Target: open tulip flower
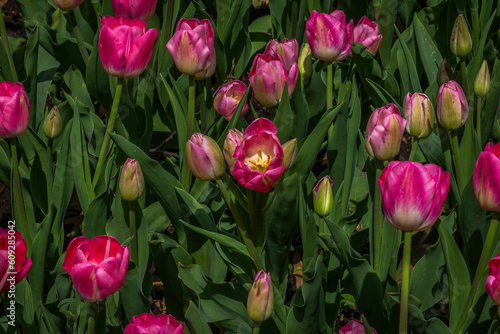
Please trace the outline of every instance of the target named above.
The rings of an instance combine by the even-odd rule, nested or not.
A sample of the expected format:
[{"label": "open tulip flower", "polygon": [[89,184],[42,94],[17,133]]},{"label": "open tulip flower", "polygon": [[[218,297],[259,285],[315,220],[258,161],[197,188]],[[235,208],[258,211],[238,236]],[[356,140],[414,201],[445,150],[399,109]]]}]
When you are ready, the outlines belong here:
[{"label": "open tulip flower", "polygon": [[182,18],[178,23],[173,37],[169,40],[166,46],[168,50],[171,54],[179,71],[187,75],[194,75],[196,80],[200,80],[212,76],[215,71],[216,61],[216,56],[214,46],[214,31],[209,20],[187,19]]},{"label": "open tulip flower", "polygon": [[[12,285],[17,284],[26,276],[32,263],[31,259],[27,257],[27,246],[26,242],[22,236],[17,230],[9,229],[6,231],[0,226],[0,294],[10,289]],[[12,251],[9,257],[9,249]],[[10,238],[13,234],[13,239]],[[16,250],[13,253],[12,250]]]},{"label": "open tulip flower", "polygon": [[[281,44],[275,39],[271,40],[266,46],[265,53],[277,53],[281,56],[287,72],[288,81],[289,86],[292,81],[296,83],[298,76],[299,72],[297,63],[299,52],[299,48],[296,39],[289,40],[286,38],[284,38]],[[289,95],[293,94],[293,90],[289,90]]]},{"label": "open tulip flower", "polygon": [[489,270],[489,274],[486,280],[485,285],[486,291],[492,299],[496,305],[500,305],[500,253],[498,256],[488,261]]},{"label": "open tulip flower", "polygon": [[365,49],[373,54],[377,53],[382,43],[383,36],[379,32],[378,26],[376,22],[371,20],[367,17],[363,16],[359,21],[357,25],[353,29],[353,19],[349,22],[346,28],[349,36],[349,40],[351,44],[355,43],[359,43],[365,45],[367,49]]},{"label": "open tulip flower", "polygon": [[152,17],[155,12],[157,4],[157,0],[113,0],[111,1],[115,15],[125,16],[131,18],[140,18],[145,21],[147,21]]},{"label": "open tulip flower", "polygon": [[21,83],[15,83],[4,81],[0,83],[0,138],[8,138],[17,137],[23,134],[27,129],[29,118],[29,101],[23,86]]},{"label": "open tulip flower", "polygon": [[488,143],[476,162],[476,166],[473,175],[473,186],[476,197],[482,209],[487,211],[500,212],[500,143],[493,145],[492,143]]},{"label": "open tulip flower", "polygon": [[99,52],[100,58],[106,72],[112,76],[123,78],[134,78],[143,73],[147,66],[151,57],[154,44],[157,36],[157,32],[155,28],[147,30],[147,24],[141,19],[131,19],[121,16],[104,16],[101,23],[101,30],[99,36]]},{"label": "open tulip flower", "polygon": [[[364,327],[363,322],[360,320],[355,319],[350,321],[344,326],[339,330],[339,334],[364,334],[366,333]],[[376,330],[374,328],[370,327],[371,330],[373,334],[377,334]]]},{"label": "open tulip flower", "polygon": [[425,231],[433,225],[439,216],[443,205],[449,191],[450,183],[449,173],[443,171],[439,166],[432,164],[423,165],[417,162],[403,161],[391,161],[388,166],[384,169],[378,181],[382,197],[383,210],[387,219],[392,226],[403,231]]},{"label": "open tulip flower", "polygon": [[232,174],[239,182],[244,187],[262,192],[267,192],[274,186],[281,176],[285,167],[283,161],[283,150],[278,138],[276,135],[278,130],[275,124],[271,121],[265,118],[258,118],[247,127],[243,134],[243,139],[241,143],[235,150],[234,157],[236,160],[231,170]]},{"label": "open tulip flower", "polygon": [[72,279],[75,288],[84,299],[91,302],[97,302],[102,300],[118,291],[124,283],[126,277],[129,261],[129,250],[127,246],[123,246],[113,237],[105,235],[101,235],[90,240],[83,236],[75,238],[69,244],[63,263],[62,268],[66,270]]},{"label": "open tulip flower", "polygon": [[161,314],[155,315],[148,313],[142,313],[142,314],[134,316],[131,321],[126,327],[123,334],[185,334],[184,329],[183,323],[177,321],[174,316],[167,314]]},{"label": "open tulip flower", "polygon": [[339,61],[346,58],[350,51],[349,37],[346,27],[346,21],[344,12],[340,10],[336,10],[330,14],[319,13],[315,10],[313,10],[310,17],[306,23],[306,32],[311,50],[313,55],[319,59],[328,62]]},{"label": "open tulip flower", "polygon": [[[222,85],[220,89],[218,90],[213,102],[214,106],[214,109],[228,121],[231,119],[241,100],[246,91],[247,87],[242,81],[238,80],[233,80]],[[241,115],[242,116],[248,111],[249,107],[245,99]]]}]

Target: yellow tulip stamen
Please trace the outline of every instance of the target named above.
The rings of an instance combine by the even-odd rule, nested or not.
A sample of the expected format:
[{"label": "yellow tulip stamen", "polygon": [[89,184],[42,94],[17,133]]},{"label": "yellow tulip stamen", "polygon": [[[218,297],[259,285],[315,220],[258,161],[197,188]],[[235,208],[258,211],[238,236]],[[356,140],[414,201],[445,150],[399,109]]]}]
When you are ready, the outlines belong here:
[{"label": "yellow tulip stamen", "polygon": [[249,160],[249,162],[254,165],[250,167],[253,169],[251,170],[257,170],[264,173],[269,165],[272,159],[271,155],[265,154],[264,152],[264,158],[262,152],[259,148],[257,155],[259,157],[255,160]]}]

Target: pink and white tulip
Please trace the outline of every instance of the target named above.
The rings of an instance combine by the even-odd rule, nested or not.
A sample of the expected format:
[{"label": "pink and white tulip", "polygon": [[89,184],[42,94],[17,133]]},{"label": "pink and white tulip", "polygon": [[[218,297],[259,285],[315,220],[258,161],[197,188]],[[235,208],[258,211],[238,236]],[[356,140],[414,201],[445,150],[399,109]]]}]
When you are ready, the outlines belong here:
[{"label": "pink and white tulip", "polygon": [[449,174],[436,165],[432,164],[423,165],[417,162],[405,161],[391,161],[388,166],[384,169],[378,181],[382,197],[383,210],[387,219],[392,226],[403,231],[425,231],[433,225],[439,216],[443,205],[449,191],[450,183]]},{"label": "pink and white tulip", "polygon": [[233,157],[236,149],[240,145],[243,140],[243,133],[236,129],[230,129],[226,138],[224,142],[223,151],[224,157],[226,162],[231,170],[234,164],[237,159]]},{"label": "pink and white tulip", "polygon": [[154,14],[156,9],[157,4],[157,0],[111,0],[112,5],[115,15],[125,16],[129,18],[139,18],[147,22]]},{"label": "pink and white tulip", "polygon": [[[357,319],[349,321],[345,326],[344,326],[339,330],[339,334],[366,334],[363,323],[361,320],[355,320]],[[370,327],[371,330],[373,334],[377,334],[376,330],[374,328]]]},{"label": "pink and white tulip", "polygon": [[461,87],[457,82],[451,80],[441,86],[438,93],[437,112],[438,121],[445,129],[452,130],[456,130],[465,124],[469,113],[469,109],[466,97]]},{"label": "pink and white tulip", "polygon": [[209,137],[200,133],[194,133],[186,144],[186,153],[188,165],[193,175],[198,178],[205,181],[216,180],[225,172],[225,167],[226,167],[223,154],[216,141]]},{"label": "pink and white tulip", "polygon": [[101,235],[90,240],[83,236],[75,238],[71,241],[66,252],[62,268],[66,270],[72,279],[75,288],[84,299],[91,302],[97,302],[102,300],[118,291],[122,286],[126,277],[129,261],[130,254],[127,246],[123,246],[113,237],[105,235]]},{"label": "pink and white tulip", "polygon": [[260,270],[256,275],[253,283],[248,295],[247,302],[247,311],[250,318],[256,323],[261,323],[271,317],[274,311],[274,301],[273,286],[270,274]]},{"label": "pink and white tulip", "polygon": [[147,30],[147,24],[141,19],[131,19],[121,16],[104,16],[101,22],[101,30],[99,36],[99,55],[104,68],[109,75],[121,78],[135,78],[144,72],[150,60],[157,35],[157,31],[155,28]]},{"label": "pink and white tulip", "polygon": [[496,212],[500,212],[500,142],[494,145],[490,142],[486,146],[483,152],[481,152],[476,164],[472,179],[474,191],[478,202],[483,210]]},{"label": "pink and white tulip", "polygon": [[336,10],[330,14],[320,13],[314,10],[313,10],[310,17],[306,23],[306,32],[311,50],[313,55],[319,59],[327,62],[338,61],[345,59],[350,51],[349,37],[346,27],[346,21],[344,13],[340,10]]},{"label": "pink and white tulip", "polygon": [[194,75],[196,80],[200,80],[212,76],[215,71],[216,61],[216,56],[214,46],[214,31],[209,20],[205,19],[201,21],[197,19],[186,19],[182,18],[177,24],[176,30],[173,36],[168,42],[166,46],[168,50],[171,54],[179,71],[187,75]]},{"label": "pink and white tulip", "polygon": [[404,117],[407,121],[406,127],[406,131],[412,136],[419,138],[419,139],[426,138],[432,133],[435,119],[434,108],[429,98],[423,93],[417,92],[413,94],[408,93],[405,97],[403,107]]},{"label": "pink and white tulip", "polygon": [[276,53],[280,54],[283,60],[286,70],[289,71],[294,65],[296,66],[298,58],[299,52],[299,47],[296,39],[289,40],[284,37],[281,43],[276,39],[269,41],[266,46],[264,53]]},{"label": "pink and white tulip", "polygon": [[0,138],[8,138],[17,137],[23,134],[27,129],[29,118],[29,100],[22,84],[5,81],[0,82]]},{"label": "pink and white tulip", "polygon": [[278,130],[273,122],[265,118],[259,118],[254,121],[248,126],[244,132],[241,144],[235,148],[235,152],[233,156],[236,160],[231,170],[232,174],[239,182],[244,187],[262,192],[267,192],[274,186],[281,176],[285,167],[283,161],[283,150],[278,138],[276,135]]},{"label": "pink and white tulip", "polygon": [[[19,283],[27,274],[32,263],[31,259],[27,257],[27,246],[26,242],[20,233],[16,230],[8,228],[7,231],[0,227],[0,294],[11,289],[11,286]],[[15,252],[8,252],[14,248]]]},{"label": "pink and white tulip", "polygon": [[[228,121],[231,119],[234,113],[241,101],[247,89],[247,87],[242,81],[238,80],[234,80],[223,84],[217,92],[213,103],[214,109]],[[245,99],[241,115],[242,116],[248,111],[249,107]]]},{"label": "pink and white tulip", "polygon": [[371,115],[366,128],[365,146],[369,155],[382,161],[389,160],[395,157],[399,152],[402,137],[404,133],[407,121],[401,117],[399,110],[395,104],[391,103],[392,104],[376,109]]},{"label": "pink and white tulip", "polygon": [[125,327],[124,334],[185,334],[184,327],[183,323],[176,320],[174,316],[167,314],[161,314],[155,315],[148,313],[143,313],[139,315],[133,316],[131,322]]},{"label": "pink and white tulip", "polygon": [[488,294],[492,299],[496,305],[500,305],[500,254],[498,254],[497,257],[491,259],[488,263],[489,269],[489,273],[485,283],[485,287]]},{"label": "pink and white tulip", "polygon": [[353,20],[350,21],[347,26],[347,30],[349,37],[350,44],[358,43],[362,44],[366,46],[366,50],[373,54],[377,53],[381,45],[383,37],[379,32],[378,26],[376,22],[371,20],[367,17],[363,16],[359,21],[357,25],[353,29]]}]

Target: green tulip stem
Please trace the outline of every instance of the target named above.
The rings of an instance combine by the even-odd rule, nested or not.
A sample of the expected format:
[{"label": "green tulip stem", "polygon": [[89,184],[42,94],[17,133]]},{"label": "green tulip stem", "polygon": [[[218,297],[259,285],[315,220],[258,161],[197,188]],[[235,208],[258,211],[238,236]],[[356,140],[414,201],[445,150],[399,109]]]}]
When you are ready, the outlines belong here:
[{"label": "green tulip stem", "polygon": [[124,82],[124,78],[118,78],[118,79],[111,111],[110,112],[105,134],[101,148],[99,157],[97,165],[95,170],[93,182],[92,187],[91,200],[96,197],[95,191],[101,172],[102,166],[105,160],[109,148],[110,142],[110,138],[109,134],[113,132],[116,119],[122,91]]},{"label": "green tulip stem", "polygon": [[[479,16],[477,2],[476,3],[473,7],[472,5],[470,9],[472,18],[472,46],[477,48],[478,46],[480,33]],[[472,1],[473,4],[476,1]]]},{"label": "green tulip stem", "polygon": [[407,333],[408,321],[408,307],[409,285],[410,269],[411,251],[412,231],[404,231],[404,244],[403,257],[402,280],[400,300],[400,310],[399,333],[402,334]]},{"label": "green tulip stem", "polygon": [[463,171],[463,166],[461,162],[460,151],[457,132],[456,130],[450,130],[451,137],[452,141],[452,149],[455,166],[455,170],[460,194],[462,194],[463,191],[465,187],[465,181]]},{"label": "green tulip stem", "polygon": [[372,238],[373,246],[373,267],[377,275],[379,270],[381,260],[380,257],[381,250],[382,230],[383,215],[382,212],[382,200],[381,195],[380,188],[378,184],[378,180],[382,173],[384,166],[384,162],[375,158],[376,170],[375,186],[374,189],[375,193],[373,205],[374,205],[373,216],[373,234],[372,232],[373,240]]},{"label": "green tulip stem", "polygon": [[258,253],[256,248],[244,224],[242,215],[245,214],[239,210],[237,204],[235,197],[227,188],[225,183],[221,179],[217,179],[216,182],[231,212],[234,218],[238,232],[248,251],[253,261],[255,273],[259,271],[264,269],[263,264]]},{"label": "green tulip stem", "polygon": [[329,110],[333,107],[333,62],[328,64],[327,69],[327,94],[326,109]]},{"label": "green tulip stem", "polygon": [[72,10],[68,12],[68,13],[73,32],[77,41],[77,44],[85,64],[87,66],[89,58],[89,55],[84,43],[75,15],[73,10]]},{"label": "green tulip stem", "polygon": [[491,220],[489,228],[483,247],[478,264],[464,308],[457,323],[457,327],[451,330],[455,333],[461,333],[463,327],[465,323],[474,299],[476,294],[477,289],[485,271],[487,263],[490,258],[490,254],[494,243],[499,221],[500,217],[500,213],[495,212]]},{"label": "green tulip stem", "polygon": [[96,302],[89,302],[89,316],[87,324],[87,332],[85,333],[91,334],[95,334],[96,314],[97,316],[98,303]]},{"label": "green tulip stem", "polygon": [[[167,0],[166,3],[166,9],[164,13],[164,19],[165,17],[164,25],[162,31],[162,41],[161,45],[165,46],[167,44],[171,37],[171,30],[173,9],[173,0]],[[165,56],[168,51],[166,47],[161,47],[160,50],[161,57],[159,57],[159,61],[163,62]]]},{"label": "green tulip stem", "polygon": [[418,150],[418,143],[419,139],[414,137],[412,137],[412,143],[411,150],[409,158],[409,161],[415,161],[415,157]]},{"label": "green tulip stem", "polygon": [[[194,132],[195,112],[195,102],[196,98],[195,93],[196,84],[195,80],[194,75],[190,75],[189,78],[188,108],[187,123],[187,140],[189,141]],[[185,190],[189,191],[190,184],[191,174],[187,161],[187,156],[184,154],[182,166],[181,171],[181,182]]]},{"label": "green tulip stem", "polygon": [[468,103],[469,101],[469,92],[468,88],[467,69],[465,59],[461,59],[460,62],[460,70],[462,78],[462,88],[465,94],[465,96]]},{"label": "green tulip stem", "polygon": [[7,55],[9,66],[12,74],[12,78],[14,82],[19,82],[13,61],[9,43],[8,40],[5,23],[4,20],[3,12],[1,12],[0,15],[0,36],[2,39],[3,44],[5,51]]},{"label": "green tulip stem", "polygon": [[379,0],[374,0],[372,1],[375,19],[376,20],[378,21],[380,11],[381,7],[381,1]]},{"label": "green tulip stem", "polygon": [[482,108],[482,98],[480,97],[478,97],[477,101],[476,120],[476,131],[481,148],[482,147],[481,132],[481,126]]},{"label": "green tulip stem", "polygon": [[27,254],[31,254],[31,245],[32,241],[31,230],[28,224],[23,200],[22,191],[21,179],[20,179],[18,159],[16,143],[14,138],[10,138],[11,155],[12,165],[12,180],[13,184],[10,186],[14,188],[13,189],[15,205],[17,209],[17,217],[12,211],[12,216],[16,221],[20,221],[20,232],[24,237],[26,241],[27,245]]},{"label": "green tulip stem", "polygon": [[99,22],[100,22],[100,16],[102,12],[102,8],[99,0],[91,0],[92,5],[96,16],[97,17]]},{"label": "green tulip stem", "polygon": [[49,138],[48,141],[46,153],[46,180],[47,190],[48,204],[48,208],[50,208],[51,199],[51,195],[53,182],[53,168],[52,153],[53,139]]},{"label": "green tulip stem", "polygon": [[250,221],[253,231],[254,244],[255,244],[259,253],[260,253],[263,247],[265,240],[267,228],[267,222],[265,208],[267,203],[269,192],[261,192],[257,191],[254,206],[254,222]]},{"label": "green tulip stem", "polygon": [[136,265],[138,264],[137,259],[138,261],[138,249],[137,228],[136,224],[135,207],[135,202],[137,201],[130,201],[132,202],[128,202],[129,216],[129,222],[130,234],[132,238],[130,246],[130,253],[131,259]]},{"label": "green tulip stem", "polygon": [[259,334],[260,330],[261,323],[255,323],[253,328],[253,332],[251,333],[255,334]]}]

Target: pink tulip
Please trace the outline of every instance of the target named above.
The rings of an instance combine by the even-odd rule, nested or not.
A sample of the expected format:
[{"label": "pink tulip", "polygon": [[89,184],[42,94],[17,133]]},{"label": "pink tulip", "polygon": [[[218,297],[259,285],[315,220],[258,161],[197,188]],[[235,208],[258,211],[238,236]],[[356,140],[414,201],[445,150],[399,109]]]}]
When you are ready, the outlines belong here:
[{"label": "pink tulip", "polygon": [[417,92],[413,94],[408,93],[405,97],[403,107],[404,117],[407,121],[406,130],[410,135],[421,139],[426,138],[432,133],[435,119],[434,110],[432,103],[426,94]]},{"label": "pink tulip", "polygon": [[236,149],[241,143],[243,140],[243,135],[239,130],[235,129],[230,129],[226,138],[224,142],[223,152],[225,160],[231,170],[234,164],[237,159],[233,157]]},{"label": "pink tulip", "polygon": [[280,178],[285,168],[283,161],[283,149],[276,134],[278,130],[274,123],[267,119],[263,118],[258,118],[249,125],[244,132],[241,144],[236,148],[233,158],[237,158],[231,170],[232,174],[239,182],[244,187],[262,192],[266,192],[270,190]]},{"label": "pink tulip", "polygon": [[83,3],[84,0],[53,0],[53,3],[59,8],[64,11],[69,11],[73,10],[82,3]]},{"label": "pink tulip", "polygon": [[167,314],[163,314],[155,315],[148,313],[142,313],[142,314],[134,316],[129,324],[125,327],[124,334],[185,334],[184,329],[183,323],[179,322],[171,315]]},{"label": "pink tulip", "polygon": [[423,165],[417,162],[403,161],[391,161],[388,166],[384,169],[378,181],[382,197],[383,210],[390,224],[396,228],[405,231],[422,231],[426,230],[432,226],[439,216],[450,187],[450,179],[448,173],[442,171],[441,167],[433,164]]},{"label": "pink tulip", "polygon": [[145,21],[147,21],[154,15],[156,8],[157,4],[157,0],[120,0],[111,0],[113,8],[115,15],[125,16],[129,18],[140,18]]},{"label": "pink tulip", "polygon": [[194,133],[186,144],[186,153],[188,165],[193,175],[198,178],[205,181],[215,180],[221,177],[224,172],[226,167],[223,154],[216,141],[209,137],[200,133]]},{"label": "pink tulip", "polygon": [[401,140],[404,133],[407,121],[401,117],[400,113],[395,104],[392,103],[388,105],[377,109],[371,115],[366,128],[365,147],[369,155],[382,161],[389,160],[395,157],[399,152]]},{"label": "pink tulip", "polygon": [[8,138],[17,137],[23,134],[27,129],[29,118],[29,101],[22,84],[20,83],[13,83],[5,81],[0,82],[0,138]]},{"label": "pink tulip", "polygon": [[256,323],[261,323],[271,317],[274,311],[274,300],[273,287],[270,274],[260,270],[255,277],[247,298],[247,311],[250,318]]},{"label": "pink tulip", "polygon": [[467,100],[463,91],[459,84],[452,80],[451,80],[441,86],[438,93],[437,112],[438,121],[445,129],[452,130],[456,130],[465,124],[468,117],[469,111]]},{"label": "pink tulip", "polygon": [[485,285],[486,291],[492,299],[496,305],[500,305],[500,253],[498,256],[492,259],[488,262],[489,270],[489,274],[486,280]]},{"label": "pink tulip", "polygon": [[[347,325],[344,326],[340,329],[339,334],[365,334],[365,331],[363,323],[361,320],[350,320]],[[370,328],[373,333],[373,334],[377,334],[376,330],[371,327]]]},{"label": "pink tulip", "polygon": [[350,21],[347,26],[347,30],[349,37],[350,44],[358,43],[362,44],[366,46],[366,50],[373,54],[377,53],[381,45],[383,37],[379,32],[378,26],[376,22],[371,20],[367,17],[363,16],[359,21],[357,25],[353,29],[353,20]]},{"label": "pink tulip", "polygon": [[126,277],[129,261],[129,250],[127,246],[123,246],[113,237],[105,235],[101,235],[90,240],[83,236],[75,238],[69,244],[63,263],[62,268],[66,270],[72,279],[75,288],[84,299],[91,302],[101,301],[118,291],[124,283]]},{"label": "pink tulip", "polygon": [[151,57],[153,48],[157,35],[157,30],[153,28],[147,31],[147,25],[142,19],[131,19],[121,16],[104,16],[101,22],[101,29],[99,37],[99,52],[101,61],[107,73],[112,76],[123,78],[134,78],[140,75],[146,69]]},{"label": "pink tulip", "polygon": [[498,212],[500,212],[500,142],[494,145],[490,142],[486,146],[483,152],[481,152],[476,164],[472,179],[474,191],[478,202],[483,210]]},{"label": "pink tulip", "polygon": [[321,60],[329,62],[342,60],[346,58],[350,51],[349,37],[346,28],[346,22],[344,13],[340,10],[336,10],[330,14],[320,13],[314,10],[313,10],[310,17],[306,23],[306,32],[309,44],[311,48],[312,54]]},{"label": "pink tulip", "polygon": [[[272,54],[257,54],[254,59],[252,68],[249,74],[249,79],[256,98],[261,104],[267,107],[271,107],[277,105],[281,100],[284,91],[285,81],[287,81],[289,97],[293,93],[297,80],[298,67],[292,66],[289,77],[282,58],[277,52]],[[291,73],[293,69],[295,72]]]},{"label": "pink tulip", "polygon": [[16,230],[8,228],[7,231],[0,227],[0,294],[11,289],[11,286],[19,283],[27,274],[32,263],[31,259],[26,257],[27,253],[27,247],[26,242],[20,233]]},{"label": "pink tulip", "polygon": [[216,61],[216,56],[214,46],[214,32],[209,20],[205,19],[201,21],[197,19],[186,19],[182,18],[177,24],[176,30],[173,36],[168,42],[166,46],[168,50],[171,54],[179,71],[187,75],[194,75],[196,80],[200,80],[212,76],[215,71]]},{"label": "pink tulip", "polygon": [[[228,121],[231,119],[241,100],[246,91],[247,87],[242,81],[238,80],[234,80],[224,84],[221,87],[217,92],[213,102],[214,106],[214,109]],[[248,111],[249,107],[245,99],[241,115],[242,116]]]},{"label": "pink tulip", "polygon": [[282,43],[279,43],[277,39],[273,39],[267,43],[264,53],[276,53],[280,54],[284,62],[285,67],[288,72],[291,68],[295,63],[296,66],[297,62],[299,53],[299,47],[296,39],[287,40],[289,39],[283,37]]}]

